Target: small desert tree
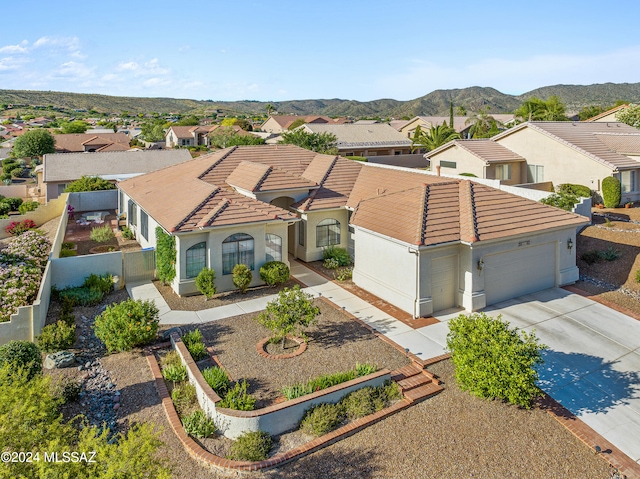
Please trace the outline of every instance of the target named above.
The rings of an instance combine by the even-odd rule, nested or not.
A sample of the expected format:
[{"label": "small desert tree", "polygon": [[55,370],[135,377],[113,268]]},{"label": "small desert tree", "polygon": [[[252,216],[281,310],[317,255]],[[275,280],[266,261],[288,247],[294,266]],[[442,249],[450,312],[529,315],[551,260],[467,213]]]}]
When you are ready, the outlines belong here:
[{"label": "small desert tree", "polygon": [[243,264],[238,264],[233,268],[232,275],[232,280],[235,286],[239,289],[242,294],[246,293],[246,291],[250,284],[252,280],[252,273],[250,269],[247,265]]},{"label": "small desert tree", "polygon": [[285,339],[288,334],[293,333],[306,339],[305,335],[302,328],[307,327],[315,322],[316,316],[320,314],[320,310],[317,306],[313,304],[311,295],[303,291],[297,285],[292,288],[286,288],[278,294],[277,298],[267,304],[266,310],[255,318],[258,322],[272,331],[272,342],[282,341],[282,347],[284,350]]},{"label": "small desert tree", "polygon": [[468,315],[462,314],[448,323],[450,331],[447,337],[447,347],[451,352],[451,356],[455,369],[456,380],[461,388],[476,396],[484,398],[498,398],[526,408],[530,407],[532,399],[541,394],[535,383],[538,378],[536,367],[543,362],[541,351],[547,347],[539,343],[534,333],[530,333],[509,328],[509,323],[502,320],[500,316],[494,318],[482,313],[473,313]]},{"label": "small desert tree", "polygon": [[205,296],[205,301],[212,297],[216,294],[215,279],[216,279],[215,272],[212,268],[204,267],[200,272],[196,278],[196,286],[201,293]]}]

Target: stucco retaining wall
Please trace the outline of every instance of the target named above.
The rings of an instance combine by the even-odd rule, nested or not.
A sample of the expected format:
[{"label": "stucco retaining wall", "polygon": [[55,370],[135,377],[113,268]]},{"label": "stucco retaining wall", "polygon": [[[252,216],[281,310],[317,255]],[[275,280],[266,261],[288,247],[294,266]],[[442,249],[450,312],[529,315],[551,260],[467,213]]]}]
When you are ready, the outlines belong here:
[{"label": "stucco retaining wall", "polygon": [[74,207],[76,212],[90,211],[113,210],[118,209],[118,190],[114,189],[115,190],[94,191],[90,192],[72,193],[68,193],[69,197],[68,204]]},{"label": "stucco retaining wall", "polygon": [[235,439],[245,432],[250,431],[264,431],[272,435],[277,435],[297,427],[308,409],[315,405],[322,403],[336,403],[344,396],[356,390],[369,386],[373,387],[380,386],[390,379],[391,375],[390,371],[386,369],[308,395],[254,411],[241,411],[223,408],[216,408],[215,403],[220,400],[216,393],[208,386],[196,364],[178,335],[174,333],[171,337],[171,343],[181,358],[187,369],[189,380],[195,387],[199,403],[204,412],[213,419],[219,431],[227,437]]},{"label": "stucco retaining wall", "polygon": [[58,198],[50,202],[46,205],[41,205],[35,210],[27,213],[27,215],[14,215],[7,219],[0,219],[0,238],[5,238],[11,235],[5,232],[5,227],[14,222],[20,222],[28,218],[34,221],[39,226],[63,214],[66,207],[67,194],[63,194]]},{"label": "stucco retaining wall", "polygon": [[109,274],[122,278],[122,251],[114,252],[53,259],[51,261],[53,267],[52,284],[61,289],[67,287],[76,287],[82,285],[86,277],[93,273],[99,275]]}]

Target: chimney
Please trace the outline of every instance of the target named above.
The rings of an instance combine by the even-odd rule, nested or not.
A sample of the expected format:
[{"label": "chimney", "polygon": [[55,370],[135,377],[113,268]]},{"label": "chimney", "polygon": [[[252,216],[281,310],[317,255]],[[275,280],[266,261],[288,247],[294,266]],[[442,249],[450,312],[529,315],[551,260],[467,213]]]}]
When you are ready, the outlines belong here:
[{"label": "chimney", "polygon": [[436,167],[436,172],[437,176],[440,176],[441,167],[442,166],[438,165]]}]

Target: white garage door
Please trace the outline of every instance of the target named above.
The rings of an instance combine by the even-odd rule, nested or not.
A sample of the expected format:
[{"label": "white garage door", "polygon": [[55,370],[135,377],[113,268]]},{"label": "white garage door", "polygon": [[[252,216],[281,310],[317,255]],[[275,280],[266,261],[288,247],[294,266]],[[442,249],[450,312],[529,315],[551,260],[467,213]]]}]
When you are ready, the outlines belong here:
[{"label": "white garage door", "polygon": [[555,243],[549,243],[538,246],[521,248],[503,253],[483,256],[484,265],[486,304],[490,305],[504,300],[555,286],[556,258]]},{"label": "white garage door", "polygon": [[431,263],[431,287],[433,306],[434,312],[457,306],[456,300],[458,265],[458,255],[454,255],[441,258],[433,259]]}]

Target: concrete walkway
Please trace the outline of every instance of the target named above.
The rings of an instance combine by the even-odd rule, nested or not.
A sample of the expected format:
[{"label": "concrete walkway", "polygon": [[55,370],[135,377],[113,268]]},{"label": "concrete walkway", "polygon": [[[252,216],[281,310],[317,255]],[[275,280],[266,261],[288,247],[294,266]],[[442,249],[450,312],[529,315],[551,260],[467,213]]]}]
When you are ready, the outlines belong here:
[{"label": "concrete walkway", "polygon": [[[528,331],[534,329],[541,342],[551,347],[545,353],[545,363],[540,372],[540,387],[588,425],[634,460],[640,463],[640,322],[591,300],[558,288],[553,288],[491,306],[484,311],[495,316],[499,314],[512,325]],[[461,313],[460,309],[441,312],[437,315],[438,323],[414,329],[323,277],[297,261],[291,259],[291,275],[307,286],[304,290],[315,297],[324,296],[418,357],[425,360],[445,354],[449,320]],[[126,286],[131,298],[154,300],[160,311],[160,323],[168,325],[197,324],[265,309],[267,303],[278,295],[273,295],[199,311],[172,311],[153,284],[149,282]]]}]

